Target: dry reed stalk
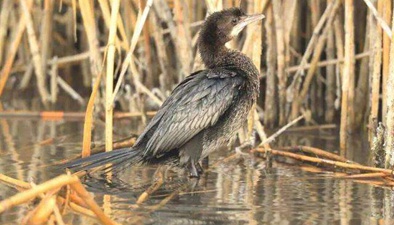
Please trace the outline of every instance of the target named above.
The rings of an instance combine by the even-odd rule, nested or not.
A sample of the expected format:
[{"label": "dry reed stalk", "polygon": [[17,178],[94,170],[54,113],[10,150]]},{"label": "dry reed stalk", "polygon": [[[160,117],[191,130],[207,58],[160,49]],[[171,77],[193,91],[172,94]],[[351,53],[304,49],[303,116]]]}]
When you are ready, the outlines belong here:
[{"label": "dry reed stalk", "polygon": [[316,40],[319,36],[320,32],[327,20],[329,15],[333,8],[335,2],[331,2],[326,8],[319,21],[317,25],[313,28],[313,32],[312,36],[309,41],[305,51],[301,59],[300,65],[299,65],[296,73],[291,84],[287,89],[287,100],[288,102],[292,102],[297,96],[301,83],[301,76],[304,76],[304,68],[307,63],[309,58],[313,52],[313,50],[316,44]]},{"label": "dry reed stalk", "polygon": [[[332,123],[334,119],[335,113],[335,91],[336,87],[335,66],[333,65],[331,66],[327,66],[326,69],[326,90],[325,99],[326,103],[325,122],[330,123]],[[328,32],[327,43],[325,52],[327,57],[327,60],[331,60],[335,59],[335,47],[334,32],[334,28],[332,27]]]},{"label": "dry reed stalk", "polygon": [[[386,86],[382,87],[386,89],[386,100],[387,108],[383,109],[387,111],[386,114],[386,121],[385,128],[386,126],[385,145],[385,151],[386,155],[385,160],[386,167],[390,167],[394,166],[394,135],[393,137],[394,131],[394,91],[390,90],[394,87],[394,41],[391,41],[390,52],[390,57],[389,72]],[[393,15],[392,24],[392,30],[394,27],[394,17]]]},{"label": "dry reed stalk", "polygon": [[348,175],[342,178],[351,179],[357,179],[374,178],[380,178],[389,176],[385,173],[377,172],[373,172],[375,173],[368,173],[360,174]]},{"label": "dry reed stalk", "polygon": [[174,18],[177,26],[176,27],[177,38],[175,42],[179,51],[180,55],[182,59],[178,62],[181,64],[180,71],[178,79],[179,81],[190,74],[193,64],[193,59],[192,46],[190,28],[189,30],[190,23],[188,17],[189,12],[187,12],[187,5],[185,1],[175,0],[174,3]]},{"label": "dry reed stalk", "polygon": [[112,151],[113,133],[113,91],[114,70],[115,58],[115,53],[116,49],[115,45],[115,41],[117,29],[117,25],[118,13],[120,5],[120,0],[116,0],[112,2],[112,6],[111,17],[109,28],[110,26],[108,41],[107,45],[108,47],[107,53],[106,82],[106,93],[105,100],[106,98],[105,109],[105,136],[106,140],[105,143],[106,147],[106,151]]},{"label": "dry reed stalk", "polygon": [[349,163],[355,163],[345,158],[324,150],[318,148],[307,146],[296,146],[294,147],[282,147],[278,150],[296,151],[300,151],[316,155],[316,157],[320,157],[332,160]]},{"label": "dry reed stalk", "polygon": [[121,13],[120,17],[125,19],[124,20],[125,34],[128,40],[130,36],[131,38],[131,33],[134,28],[135,23],[132,22],[132,18],[136,17],[135,16],[135,13],[132,7],[132,3],[130,1],[126,0],[122,0],[122,6],[123,10],[121,10],[120,15]]},{"label": "dry reed stalk", "polygon": [[42,103],[47,104],[50,99],[49,98],[49,94],[46,88],[46,75],[43,70],[43,62],[42,58],[40,54],[40,50],[34,28],[33,20],[28,7],[26,0],[21,0],[20,3],[23,13],[26,19],[26,24],[28,36],[28,39],[34,67],[35,72],[37,80],[37,84],[39,93],[40,94]]},{"label": "dry reed stalk", "polygon": [[[364,0],[364,1],[370,10],[380,26],[389,38],[391,39],[392,33],[391,29],[390,28],[384,19],[379,16],[379,14],[374,5],[370,0]],[[383,2],[381,1],[377,1],[381,3]]]},{"label": "dry reed stalk", "polygon": [[160,166],[156,171],[155,175],[156,179],[152,185],[139,196],[136,202],[136,204],[141,204],[145,202],[148,198],[162,186],[164,182],[163,171],[162,172]]},{"label": "dry reed stalk", "polygon": [[[189,24],[191,25],[188,27],[189,29],[196,28],[200,27],[204,22],[204,20],[198,20],[200,21],[196,21]],[[171,34],[171,29],[167,28],[165,30],[164,28],[161,32],[162,35],[167,34]],[[195,37],[193,37],[193,46],[195,46]]]},{"label": "dry reed stalk", "polygon": [[[390,52],[390,47],[391,43],[390,38],[385,35],[383,37],[383,59],[382,80],[382,120],[384,124],[386,124],[387,100],[386,101],[387,92],[386,94],[387,86],[387,81],[389,76]],[[392,8],[392,1],[390,0],[384,0],[383,5],[384,11],[383,15],[384,19],[387,24],[390,24],[391,20]]]},{"label": "dry reed stalk", "polygon": [[205,1],[205,5],[207,10],[207,14],[211,14],[215,12],[216,10],[216,6],[217,0],[205,0],[204,3]]},{"label": "dry reed stalk", "polygon": [[298,95],[298,97],[294,102],[293,100],[292,109],[292,117],[293,117],[299,114],[299,111],[303,101],[308,93],[311,83],[316,71],[317,67],[317,63],[319,62],[320,58],[325,46],[329,32],[330,31],[338,9],[340,5],[340,1],[336,0],[334,3],[333,9],[331,11],[327,19],[325,27],[323,29],[322,34],[318,37],[313,54],[311,62],[311,66],[308,71],[304,81],[303,87],[301,91]]},{"label": "dry reed stalk", "polygon": [[[259,73],[260,75],[261,73],[261,65],[262,43],[262,24],[258,23],[253,25],[258,28],[251,34],[254,45],[251,52],[252,57],[251,58]],[[256,117],[257,113],[256,106],[256,102],[252,107],[252,108],[249,114],[248,121],[248,137],[252,136],[253,129],[254,127],[258,127],[262,128],[261,121],[257,118]],[[255,0],[253,10],[254,8],[254,14],[261,14],[263,11],[263,6],[261,1],[256,1]],[[264,128],[259,131],[264,133]]]},{"label": "dry reed stalk", "polygon": [[77,41],[77,0],[71,0],[72,10],[72,30],[73,30],[72,34],[74,41]]},{"label": "dry reed stalk", "polygon": [[160,90],[164,93],[166,91],[171,89],[171,85],[173,84],[171,77],[171,76],[174,72],[169,62],[169,55],[167,55],[166,48],[165,40],[163,35],[162,34],[162,30],[161,26],[156,25],[161,23],[155,12],[151,16],[151,26],[153,33],[153,37],[157,51],[157,57],[158,59],[161,72],[159,79],[160,86]]},{"label": "dry reed stalk", "polygon": [[83,125],[83,132],[82,151],[82,157],[85,157],[90,156],[90,152],[92,137],[93,114],[94,110],[94,102],[96,101],[98,90],[99,92],[102,72],[98,73],[93,86],[92,91],[89,98],[88,104],[86,107],[85,117],[85,121]]},{"label": "dry reed stalk", "polygon": [[5,41],[7,35],[8,21],[9,17],[12,7],[12,0],[4,0],[2,3],[1,7],[0,18],[0,65],[2,65],[4,53]]},{"label": "dry reed stalk", "polygon": [[342,96],[341,111],[340,134],[340,148],[342,152],[346,150],[347,133],[353,125],[354,111],[353,105],[354,95],[354,47],[354,4],[353,0],[345,0],[345,46],[344,65],[342,79]]},{"label": "dry reed stalk", "polygon": [[[0,77],[0,96],[2,95],[12,67],[18,50],[19,45],[22,39],[23,34],[26,28],[26,18],[23,13],[18,23],[17,28],[15,31],[15,35],[13,35],[14,38],[10,45],[8,53],[8,57],[3,66],[1,70]],[[33,2],[32,0],[29,0],[27,4],[28,10],[30,10],[32,6]]]},{"label": "dry reed stalk", "polygon": [[[116,112],[114,115],[114,118],[118,119],[134,117],[140,117],[141,115],[141,113],[139,112],[123,112],[125,113],[120,112]],[[158,112],[154,111],[148,111],[144,113],[148,116],[153,116]]]},{"label": "dry reed stalk", "polygon": [[[168,29],[162,31],[166,33],[168,32],[171,36],[173,40],[176,40],[177,36],[176,31],[176,26],[172,16],[172,11],[168,5],[167,1],[163,0],[156,0],[158,1],[154,1],[153,8],[154,6],[156,16],[163,22],[167,24],[168,28]],[[179,50],[175,49],[176,52]],[[178,57],[179,53],[177,53],[177,55]]]},{"label": "dry reed stalk", "polygon": [[[57,202],[61,205],[67,205],[69,208],[70,209],[77,213],[94,218],[97,218],[94,212],[80,205],[70,201],[69,203],[65,198],[64,198],[60,196],[57,196]],[[64,208],[66,208],[65,206]]]},{"label": "dry reed stalk", "polygon": [[78,195],[75,191],[72,190],[70,186],[68,186],[70,190],[69,201],[72,202],[73,202],[85,208],[88,208],[89,207],[84,201],[82,197]]},{"label": "dry reed stalk", "polygon": [[30,224],[42,224],[48,221],[48,220],[50,216],[53,212],[56,205],[56,195],[51,191],[53,193],[48,193],[40,202],[37,206],[32,212],[31,218],[27,218],[27,223]]},{"label": "dry reed stalk", "polygon": [[[335,42],[337,58],[341,61],[343,61],[344,57],[344,42],[343,38],[344,34],[342,23],[342,18],[338,16],[337,16],[334,22],[334,30]],[[334,103],[336,108],[340,109],[342,90],[341,92],[343,77],[343,64],[337,63],[336,68],[336,99]]]},{"label": "dry reed stalk", "polygon": [[[371,29],[376,29],[370,25],[371,21],[372,17],[371,17],[369,12],[366,13],[368,14],[367,18],[371,18],[366,20],[365,24],[365,28],[364,43],[363,45],[364,51],[372,51],[370,57],[362,59],[358,70],[358,80],[356,81],[357,85],[355,89],[355,98],[353,103],[355,110],[354,121],[354,125],[353,129],[359,128],[363,128],[362,124],[368,121],[367,108],[372,104],[368,103],[369,97],[370,75],[372,71],[371,66],[373,55],[373,48],[375,39],[371,39]],[[362,26],[364,27],[364,23]]]},{"label": "dry reed stalk", "polygon": [[[254,121],[255,127],[255,131],[256,129],[257,133],[262,141],[265,141],[267,138],[267,136],[264,130],[264,127],[261,122],[258,115],[258,114],[257,110],[254,114],[254,118],[255,122]],[[265,148],[270,148],[270,145],[267,143],[266,143],[262,146]],[[256,144],[252,142],[251,144]],[[254,141],[255,143],[255,140]]]},{"label": "dry reed stalk", "polygon": [[[335,42],[337,57],[337,59],[344,62],[344,42],[343,37],[344,39],[344,33],[342,23],[343,25],[342,18],[338,16],[335,18],[334,25]],[[342,74],[343,70],[343,65],[341,65],[339,70]],[[369,54],[368,55],[369,57]]]},{"label": "dry reed stalk", "polygon": [[286,94],[287,76],[285,72],[285,55],[284,22],[281,13],[282,9],[282,5],[280,1],[272,1],[273,8],[273,12],[275,21],[276,35],[277,60],[277,66],[278,88],[279,100],[279,125],[282,126],[286,123]]},{"label": "dry reed stalk", "polygon": [[[84,105],[85,104],[85,100],[81,97],[77,91],[76,91],[59,76],[56,76],[56,83],[68,94],[74,99],[77,100],[80,105]],[[56,67],[53,67],[54,70],[53,73],[57,73]]]},{"label": "dry reed stalk", "polygon": [[25,71],[22,79],[19,85],[18,89],[22,90],[27,88],[27,87],[30,83],[31,75],[32,77],[34,67],[32,62],[30,62],[27,66],[26,70]]},{"label": "dry reed stalk", "polygon": [[[343,57],[341,57],[337,59],[328,59],[323,61],[319,61],[316,66],[319,67],[325,67],[333,65],[338,65],[342,66],[343,62],[344,62]],[[373,55],[373,51],[367,51],[365,52],[356,54],[355,57],[356,60],[358,60],[368,57],[370,57],[372,53]],[[300,69],[300,65],[295,66],[287,67],[286,72],[291,73],[296,72]],[[312,64],[309,64],[309,63],[304,66],[304,70],[306,70],[312,67]],[[378,51],[382,52],[382,48]]]},{"label": "dry reed stalk", "polygon": [[98,75],[96,78],[96,84],[95,82],[90,96],[87,106],[85,114],[84,128],[83,133],[83,140],[82,153],[81,153],[83,158],[84,157],[90,156],[91,144],[91,135],[93,120],[94,105],[100,85],[100,84],[102,73],[98,73]]},{"label": "dry reed stalk", "polygon": [[[78,53],[78,54],[61,57],[60,58],[56,57],[50,59],[47,63],[48,66],[52,66],[56,63],[59,68],[63,68],[70,65],[71,64],[75,64],[80,63],[84,60],[88,58],[89,58],[90,52],[88,51],[86,52]],[[18,66],[11,70],[11,73],[15,73],[30,70],[28,69],[34,65],[30,64],[26,66]],[[106,47],[100,47],[98,51],[103,52],[106,50]]]},{"label": "dry reed stalk", "polygon": [[[55,204],[53,210],[55,217],[57,225],[65,225],[65,224],[63,220],[62,215],[58,206],[56,205],[58,204]],[[57,199],[54,200],[57,202]]]},{"label": "dry reed stalk", "polygon": [[269,152],[274,155],[278,155],[295,159],[303,161],[321,164],[330,165],[339,168],[357,170],[372,172],[379,172],[384,173],[389,176],[393,176],[393,170],[380,168],[366,166],[362,165],[343,162],[333,160],[317,158],[313,157],[296,154],[294,153],[277,150],[271,149],[267,149],[259,148],[255,150],[255,151],[263,153],[268,152]]},{"label": "dry reed stalk", "polygon": [[[117,25],[118,29],[121,39],[121,46],[128,52],[130,43],[129,45],[128,37],[123,20],[121,13],[119,12],[118,18],[117,21]],[[129,4],[125,1],[123,5],[121,6],[124,6],[126,9]],[[112,3],[113,4],[111,0],[111,5],[112,7]],[[128,16],[127,17],[131,17],[132,15]],[[128,27],[129,29],[132,27]],[[127,15],[129,14],[124,14]],[[132,14],[134,14],[133,12]],[[125,18],[127,19],[129,18]]]},{"label": "dry reed stalk", "polygon": [[84,187],[79,181],[79,179],[78,178],[77,182],[70,183],[71,188],[77,193],[90,208],[95,214],[102,224],[109,225],[117,224],[114,222],[104,214],[104,213]]},{"label": "dry reed stalk", "polygon": [[[382,46],[382,32],[381,28],[377,27],[374,19],[372,19],[370,26],[372,30],[371,35],[371,46],[373,49],[374,53],[371,59],[372,63],[370,84],[370,104],[369,127],[372,128],[374,120],[378,118],[380,87],[381,72],[382,58],[382,54],[380,50]],[[370,140],[375,135],[371,132],[374,130],[370,129],[369,134]],[[383,6],[382,1],[377,2],[382,6],[377,8],[382,8]]]},{"label": "dry reed stalk", "polygon": [[[252,52],[252,40],[254,36],[254,32],[253,32],[256,26],[256,24],[251,24],[245,28],[246,32],[246,35],[245,40],[240,51],[244,53],[246,55],[251,58],[253,57]],[[245,13],[248,14],[253,14],[254,12],[254,4],[249,0],[249,1],[247,4],[247,9]],[[228,43],[230,44],[230,48],[235,49],[237,48],[236,44],[237,40],[232,40]]]},{"label": "dry reed stalk", "polygon": [[[129,50],[122,64],[122,68],[119,77],[118,81],[115,87],[115,89],[113,93],[113,98],[112,102],[114,102],[114,100],[119,90],[122,80],[123,82],[124,75],[125,75],[130,64],[134,64],[132,60],[133,53],[138,41],[138,39],[142,30],[150,9],[152,5],[153,0],[148,0],[144,9],[142,13],[140,12],[139,11],[139,16],[136,25],[131,42]],[[133,71],[132,73],[135,82],[138,81],[134,85],[141,87],[141,86],[146,87],[139,82],[137,76],[136,71]],[[154,100],[158,100],[158,102],[162,102],[158,99],[152,93],[151,95],[147,94]],[[146,93],[151,93],[148,88],[144,89]]]},{"label": "dry reed stalk", "polygon": [[[299,93],[298,95],[298,99],[292,103],[298,102],[299,105],[303,105],[303,102],[306,102],[305,108],[310,108],[312,115],[316,115],[316,117],[321,118],[323,113],[322,96],[323,87],[322,86],[322,80],[322,76],[320,68],[315,66],[311,67],[314,71],[312,78],[313,77],[317,77],[317,79],[311,79],[310,87],[305,89],[308,79],[308,74],[311,74],[311,70],[308,70],[307,75],[305,78],[303,88],[301,92],[307,89],[310,89],[307,99],[310,101],[303,101],[305,97],[301,98]],[[321,15],[322,1],[309,1],[309,7],[311,11],[310,16],[310,23],[314,28],[317,24]],[[326,37],[323,44],[319,42],[320,38],[319,39],[312,57],[311,64],[315,65],[314,59],[318,57],[318,62],[321,54],[325,47]],[[324,45],[320,49],[320,44]],[[298,101],[302,99],[301,102]],[[331,24],[328,25],[331,26]]]},{"label": "dry reed stalk", "polygon": [[[127,51],[129,46],[127,39],[127,37],[125,33],[122,21],[120,15],[118,15],[116,24],[119,30],[119,32],[122,36],[122,40],[115,34],[116,41],[115,42],[117,46],[121,46],[122,47]],[[98,0],[100,7],[103,14],[104,21],[106,26],[110,29],[111,25],[110,8],[107,0]],[[115,2],[111,1],[111,5],[112,4]],[[122,32],[121,30],[122,28]]]},{"label": "dry reed stalk", "polygon": [[[41,26],[40,39],[40,43],[42,68],[42,72],[45,76],[47,73],[47,62],[49,57],[51,57],[52,51],[52,35],[53,19],[53,15],[54,1],[52,0],[45,0],[44,2],[43,21]],[[52,98],[51,96],[51,101],[54,103]]]},{"label": "dry reed stalk", "polygon": [[[292,102],[291,107],[291,111],[290,118],[296,118],[299,114],[300,109],[303,101],[307,94],[312,81],[312,79],[318,67],[317,66],[319,60],[325,44],[327,34],[333,18],[335,18],[336,11],[340,2],[336,1],[328,5],[325,11],[321,17],[319,21],[315,27],[313,32],[312,37],[309,42],[306,50],[301,60],[300,66],[297,71],[290,86],[289,86],[287,90],[288,94],[288,102]],[[313,53],[312,61],[303,85],[303,89],[299,92],[301,85],[301,76],[304,76],[304,67],[307,63],[307,60],[312,53]],[[320,29],[324,29],[321,34],[320,35]],[[315,33],[318,29],[319,33]],[[324,21],[324,27],[322,26]],[[312,94],[311,97],[315,97]]]},{"label": "dry reed stalk", "polygon": [[[58,89],[57,82],[58,68],[57,63],[53,63],[50,70],[50,87],[51,101],[53,104],[56,103],[57,99]],[[53,60],[56,62],[57,58],[56,55]]]},{"label": "dry reed stalk", "polygon": [[266,31],[266,44],[267,48],[266,53],[267,68],[266,73],[266,84],[267,82],[265,93],[265,97],[264,110],[265,108],[264,123],[266,127],[273,128],[277,123],[277,116],[278,106],[276,103],[277,91],[276,86],[277,88],[276,73],[276,38],[275,36],[273,12],[272,5],[269,5],[266,11],[265,29]]},{"label": "dry reed stalk", "polygon": [[337,127],[337,125],[335,124],[323,124],[321,125],[317,125],[305,126],[301,126],[290,128],[289,127],[288,131],[293,132],[298,131],[296,132],[310,131],[317,130],[332,129],[336,129]]},{"label": "dry reed stalk", "polygon": [[[69,185],[66,185],[65,195],[64,199],[64,203],[60,202],[59,201],[59,196],[57,196],[57,200],[59,207],[63,207],[62,208],[61,214],[65,214],[67,209],[67,205],[71,204],[70,203],[70,201],[71,189]],[[66,171],[66,174],[69,175],[72,173],[70,171]]]},{"label": "dry reed stalk", "polygon": [[[386,181],[387,180],[380,181],[363,180],[353,180],[354,182],[366,184],[372,185],[378,187],[389,187],[391,189],[394,184],[394,182]],[[387,179],[387,177],[385,178]]]},{"label": "dry reed stalk", "polygon": [[[117,24],[118,30],[122,39],[122,47],[127,51],[129,50],[129,46],[130,46],[126,32],[125,26],[123,20],[121,16],[121,14],[118,15]],[[112,5],[112,0],[111,3]]]},{"label": "dry reed stalk", "polygon": [[[69,64],[75,63],[79,61],[82,61],[90,57],[90,51],[85,52],[79,53],[74,55],[61,57],[56,59],[56,61],[53,59],[49,61],[48,60],[48,65],[53,65],[54,63],[58,64],[59,67]],[[106,47],[100,47],[99,50],[100,52],[104,52],[106,49]]]},{"label": "dry reed stalk", "polygon": [[[90,155],[91,141],[91,132],[92,128],[94,107],[94,103],[97,97],[97,93],[100,86],[101,76],[101,66],[96,66],[101,60],[100,50],[97,49],[98,44],[97,40],[95,36],[96,32],[95,25],[89,2],[85,1],[81,1],[81,6],[80,6],[84,24],[87,30],[86,30],[89,41],[89,56],[91,63],[91,72],[93,73],[92,92],[90,96],[85,114],[84,131],[83,140],[82,157],[86,157]],[[76,9],[74,7],[77,2],[73,1],[74,14]],[[72,58],[75,59],[75,57]],[[93,81],[96,80],[96,82]]]},{"label": "dry reed stalk", "polygon": [[0,181],[1,181],[19,190],[23,190],[30,189],[31,187],[31,185],[29,183],[16,179],[7,176],[3,174],[0,174]]},{"label": "dry reed stalk", "polygon": [[[151,34],[150,28],[150,24],[149,20],[146,20],[142,31],[143,45],[143,63],[143,67],[148,68],[152,68],[152,52],[150,40],[150,32]],[[152,88],[155,82],[157,77],[153,75],[154,70],[152,69],[147,69],[149,70],[145,70],[144,79],[144,85],[148,87],[148,88]],[[145,8],[146,4],[146,0],[142,0],[144,1],[139,1],[140,7],[139,6],[140,9]],[[145,104],[141,101],[143,99],[140,99],[141,104]]]},{"label": "dry reed stalk", "polygon": [[223,4],[222,0],[205,0],[206,5],[208,12],[208,14],[211,14],[217,11],[221,11],[219,10],[223,9]]},{"label": "dry reed stalk", "polygon": [[153,206],[149,206],[150,212],[152,212],[156,211],[164,206],[171,200],[176,196],[180,194],[182,189],[186,187],[186,185],[183,185],[174,191],[169,195],[162,200],[157,204]]},{"label": "dry reed stalk", "polygon": [[321,173],[326,172],[322,169],[317,167],[306,165],[304,166],[300,166],[299,169],[301,169],[301,170],[313,173]]},{"label": "dry reed stalk", "polygon": [[296,12],[299,2],[300,1],[286,0],[284,2],[284,13],[282,14],[286,15],[286,18],[284,24],[284,28],[285,32],[284,36],[286,49],[286,65],[290,65],[291,61],[291,53],[290,55],[291,46],[290,41],[291,43],[291,35],[292,29],[295,23]]},{"label": "dry reed stalk", "polygon": [[82,16],[85,32],[88,40],[89,48],[90,70],[92,74],[92,85],[94,85],[97,78],[101,72],[102,57],[99,50],[99,43],[97,31],[93,11],[92,2],[87,0],[79,0],[80,10]]},{"label": "dry reed stalk", "polygon": [[262,142],[259,146],[264,146],[262,145],[267,144],[275,140],[278,136],[284,132],[289,128],[300,121],[302,119],[306,116],[302,115],[298,117],[284,126],[268,138]]},{"label": "dry reed stalk", "polygon": [[79,180],[77,176],[61,175],[44,183],[43,183],[23,192],[16,194],[15,195],[0,202],[0,213],[1,213],[13,207],[31,200],[43,193],[54,189],[62,187],[62,186],[78,182]]},{"label": "dry reed stalk", "polygon": [[[103,196],[103,200],[101,201],[103,201],[102,205],[103,211],[105,215],[110,215],[112,214],[112,210],[111,195],[107,195],[107,194]],[[106,179],[111,180],[112,178],[112,173],[110,173],[108,174]]]}]

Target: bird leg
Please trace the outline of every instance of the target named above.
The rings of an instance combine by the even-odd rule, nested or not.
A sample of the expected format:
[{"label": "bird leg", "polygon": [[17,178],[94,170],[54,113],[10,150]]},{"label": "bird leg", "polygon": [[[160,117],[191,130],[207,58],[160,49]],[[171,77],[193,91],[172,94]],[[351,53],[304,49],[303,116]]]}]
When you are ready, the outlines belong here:
[{"label": "bird leg", "polygon": [[235,148],[235,152],[240,155],[248,155],[248,154],[243,152],[242,150],[247,149],[251,149],[252,147],[252,143],[251,145],[250,141],[246,141],[244,142],[239,146]]},{"label": "bird leg", "polygon": [[199,162],[198,162],[195,164],[198,174],[203,174],[204,172],[204,170]]},{"label": "bird leg", "polygon": [[241,150],[248,149],[248,150],[252,149],[255,145],[256,136],[255,138],[255,132],[253,132],[249,139],[245,141],[239,146],[235,148],[236,153],[242,155],[249,155]]},{"label": "bird leg", "polygon": [[[194,159],[192,159],[189,164],[189,170],[191,179],[192,178],[199,178],[199,173],[197,167],[196,169],[196,164]],[[200,164],[199,167],[201,167]]]}]

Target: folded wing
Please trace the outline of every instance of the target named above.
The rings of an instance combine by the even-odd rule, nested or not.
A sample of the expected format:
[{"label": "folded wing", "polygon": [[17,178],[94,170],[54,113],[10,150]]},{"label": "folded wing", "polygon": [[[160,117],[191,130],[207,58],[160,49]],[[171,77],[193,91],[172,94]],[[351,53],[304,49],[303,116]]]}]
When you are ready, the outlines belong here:
[{"label": "folded wing", "polygon": [[149,124],[137,142],[146,142],[144,155],[159,157],[164,153],[179,148],[200,132],[205,129],[216,124],[220,118],[231,106],[233,102],[238,96],[239,87],[243,84],[244,80],[243,76],[234,71],[226,69],[216,69],[212,70],[206,70],[197,72],[191,75],[175,88],[171,96],[164,102],[162,107]]}]

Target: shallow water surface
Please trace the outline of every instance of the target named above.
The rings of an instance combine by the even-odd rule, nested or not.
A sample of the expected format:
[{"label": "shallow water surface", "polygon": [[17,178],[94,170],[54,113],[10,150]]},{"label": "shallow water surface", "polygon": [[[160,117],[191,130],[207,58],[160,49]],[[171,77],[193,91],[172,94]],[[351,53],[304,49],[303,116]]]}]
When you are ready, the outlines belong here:
[{"label": "shallow water surface", "polygon": [[[85,183],[94,195],[96,200],[111,217],[123,224],[130,224],[137,215],[142,217],[145,224],[394,224],[393,216],[393,194],[391,190],[341,179],[335,179],[323,174],[307,172],[301,169],[295,161],[284,159],[274,162],[272,167],[268,167],[265,161],[256,158],[246,157],[224,162],[219,161],[234,152],[223,150],[210,157],[210,170],[195,185],[195,180],[189,180],[177,171],[166,171],[166,183],[141,207],[137,208],[135,204],[137,198],[152,182],[155,170],[153,167],[131,168],[121,175],[110,180],[104,177],[94,175],[86,179]],[[55,162],[76,156],[80,153],[82,137],[83,121],[52,121],[17,119],[0,119],[0,173],[23,180],[40,183],[62,173],[62,171],[47,166]],[[336,136],[326,132],[313,133],[292,133],[282,136],[275,144],[280,145],[308,145],[333,150],[337,148]],[[116,122],[116,137],[121,138],[133,133],[141,132],[142,126],[136,121],[121,120]],[[0,224],[16,224],[31,209],[24,205],[10,210],[0,216]],[[363,145],[360,137],[353,142],[354,146],[347,154],[348,158],[366,164],[368,151]],[[71,224],[97,224],[95,220],[72,214],[64,218]],[[4,199],[18,192],[0,182],[0,199]],[[102,143],[102,128],[98,125],[94,136],[96,145]],[[159,207],[167,197],[177,190],[181,192],[166,204]],[[56,138],[52,144],[45,143],[51,138]]]}]

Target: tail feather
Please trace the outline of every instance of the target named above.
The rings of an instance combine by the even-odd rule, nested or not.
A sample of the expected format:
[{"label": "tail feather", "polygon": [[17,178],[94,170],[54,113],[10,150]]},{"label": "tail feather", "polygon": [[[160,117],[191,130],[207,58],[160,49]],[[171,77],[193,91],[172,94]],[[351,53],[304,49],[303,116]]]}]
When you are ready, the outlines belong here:
[{"label": "tail feather", "polygon": [[88,170],[105,165],[110,163],[112,167],[113,166],[116,166],[119,161],[125,157],[123,155],[119,155],[110,158],[102,159],[102,160],[97,162],[93,162],[89,164],[82,165],[82,169],[84,170]]},{"label": "tail feather", "polygon": [[141,152],[136,149],[130,148],[125,148],[113,151],[100,153],[84,158],[73,160],[61,166],[64,168],[68,168],[77,171],[83,170],[87,170],[95,168],[109,164],[111,164],[110,168],[115,168],[122,167],[122,164],[127,163],[133,164],[138,163],[141,159],[140,155]]}]

